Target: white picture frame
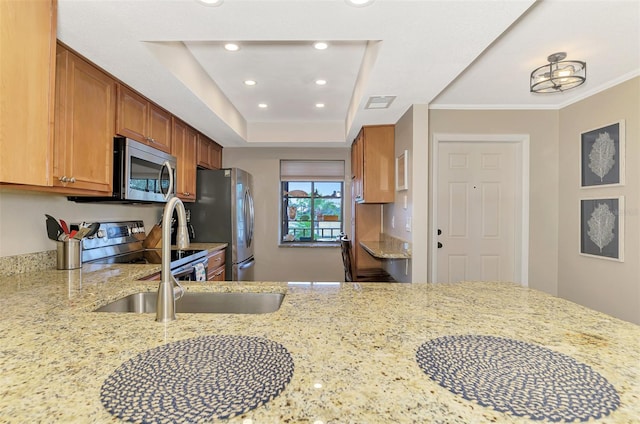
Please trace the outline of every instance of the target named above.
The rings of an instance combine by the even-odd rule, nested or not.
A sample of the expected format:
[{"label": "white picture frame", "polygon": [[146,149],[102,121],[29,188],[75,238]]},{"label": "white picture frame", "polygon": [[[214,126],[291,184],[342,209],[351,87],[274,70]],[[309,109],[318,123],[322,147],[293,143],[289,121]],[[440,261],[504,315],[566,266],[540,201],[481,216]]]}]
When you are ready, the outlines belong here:
[{"label": "white picture frame", "polygon": [[409,189],[408,174],[408,158],[409,154],[408,150],[404,150],[404,152],[400,156],[396,157],[396,162],[395,167],[396,173],[395,177],[396,185],[396,191],[403,191]]}]

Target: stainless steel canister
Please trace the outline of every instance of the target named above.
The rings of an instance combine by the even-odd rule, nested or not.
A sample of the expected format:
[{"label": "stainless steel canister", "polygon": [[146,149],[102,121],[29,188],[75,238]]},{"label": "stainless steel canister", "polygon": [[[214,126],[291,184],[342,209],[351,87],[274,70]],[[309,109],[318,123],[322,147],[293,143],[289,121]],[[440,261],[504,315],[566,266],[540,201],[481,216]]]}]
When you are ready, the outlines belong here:
[{"label": "stainless steel canister", "polygon": [[81,240],[71,238],[65,241],[57,242],[57,269],[65,270],[81,268],[82,264],[82,245]]}]

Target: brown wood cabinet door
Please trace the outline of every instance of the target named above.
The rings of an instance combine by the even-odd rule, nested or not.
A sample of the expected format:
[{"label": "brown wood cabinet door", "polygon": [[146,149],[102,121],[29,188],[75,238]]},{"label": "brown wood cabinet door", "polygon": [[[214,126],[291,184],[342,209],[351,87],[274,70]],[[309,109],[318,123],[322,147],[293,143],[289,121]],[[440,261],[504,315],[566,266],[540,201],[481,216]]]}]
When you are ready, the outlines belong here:
[{"label": "brown wood cabinet door", "polygon": [[362,130],[352,144],[352,155],[351,159],[352,165],[352,196],[355,201],[362,201],[363,199],[363,149],[363,133]]},{"label": "brown wood cabinet door", "polygon": [[202,134],[198,133],[197,146],[197,166],[207,169],[222,169],[222,146]]},{"label": "brown wood cabinet door", "polygon": [[55,1],[2,1],[0,3],[0,74],[2,78],[2,86],[0,90],[0,130],[2,134],[0,141],[0,182],[46,186],[51,186],[51,166],[53,142],[54,99],[57,9]]},{"label": "brown wood cabinet door", "polygon": [[395,188],[394,125],[380,125],[378,126],[368,126],[364,127],[356,142],[358,160],[356,178],[356,193],[355,200],[364,203],[392,203],[395,199]]},{"label": "brown wood cabinet door", "polygon": [[150,103],[149,108],[149,131],[147,141],[151,146],[168,153],[171,151],[171,114],[160,108]]},{"label": "brown wood cabinet door", "polygon": [[55,127],[53,181],[54,186],[65,187],[70,189],[96,191],[112,193],[113,147],[113,140],[115,121],[116,82],[112,78],[66,49],[60,48],[57,58],[56,117]]},{"label": "brown wood cabinet door", "polygon": [[207,280],[210,281],[225,281],[226,279],[226,273],[225,268],[226,267],[222,266],[218,268],[208,272],[207,276]]},{"label": "brown wood cabinet door", "polygon": [[212,281],[225,281],[226,277],[225,266],[225,261],[226,249],[221,249],[209,254],[208,259],[207,280]]},{"label": "brown wood cabinet door", "polygon": [[212,142],[209,147],[209,154],[211,167],[214,169],[222,169],[222,147],[216,143]]},{"label": "brown wood cabinet door", "polygon": [[188,200],[196,201],[196,181],[197,171],[196,160],[197,138],[198,131],[187,125],[187,131],[184,149],[183,150],[185,157],[185,173],[184,177],[185,181],[185,189],[189,194],[190,192]]},{"label": "brown wood cabinet door", "polygon": [[197,152],[196,154],[197,166],[207,169],[211,169],[211,165],[209,159],[209,152],[208,147],[209,143],[207,138],[201,134],[198,133],[197,138]]},{"label": "brown wood cabinet door", "polygon": [[150,105],[148,101],[141,96],[119,83],[117,90],[116,134],[131,138],[140,142],[147,143],[149,112]]},{"label": "brown wood cabinet door", "polygon": [[185,201],[195,201],[196,154],[196,137],[197,132],[180,120],[174,117],[173,122],[172,150],[171,154],[177,157],[177,183],[176,192],[178,197]]}]

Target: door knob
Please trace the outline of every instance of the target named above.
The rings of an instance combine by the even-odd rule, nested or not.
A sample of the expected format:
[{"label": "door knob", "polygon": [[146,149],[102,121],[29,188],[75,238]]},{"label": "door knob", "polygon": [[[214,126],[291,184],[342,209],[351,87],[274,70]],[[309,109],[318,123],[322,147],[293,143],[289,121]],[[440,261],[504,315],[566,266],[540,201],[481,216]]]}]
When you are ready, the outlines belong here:
[{"label": "door knob", "polygon": [[444,245],[440,242],[437,243],[437,248],[442,248],[443,246]]},{"label": "door knob", "polygon": [[441,235],[442,233],[441,229],[437,229],[437,235]]}]

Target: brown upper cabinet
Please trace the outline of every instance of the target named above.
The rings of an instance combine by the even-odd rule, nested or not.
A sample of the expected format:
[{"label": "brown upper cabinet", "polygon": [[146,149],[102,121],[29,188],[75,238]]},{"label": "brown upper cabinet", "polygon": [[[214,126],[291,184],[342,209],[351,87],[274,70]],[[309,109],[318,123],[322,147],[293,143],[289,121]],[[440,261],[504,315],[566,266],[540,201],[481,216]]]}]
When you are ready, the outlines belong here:
[{"label": "brown upper cabinet", "polygon": [[168,153],[171,153],[171,114],[122,84],[118,84],[117,99],[116,128],[116,133],[123,136],[128,137]]},{"label": "brown upper cabinet", "polygon": [[53,187],[64,187],[66,193],[72,193],[76,190],[107,193],[112,193],[113,151],[113,140],[115,121],[116,81],[108,75],[59,44],[57,51],[55,121],[53,160]]},{"label": "brown upper cabinet", "polygon": [[184,201],[196,201],[196,148],[198,136],[198,132],[187,124],[173,116],[172,121],[173,130],[172,149],[171,154],[177,158],[177,180],[176,193],[179,198]]},{"label": "brown upper cabinet", "polygon": [[198,134],[197,151],[197,166],[206,169],[222,169],[222,147],[214,141],[201,134]]},{"label": "brown upper cabinet", "polygon": [[37,186],[52,186],[51,162],[53,145],[54,100],[57,6],[56,0],[22,1],[4,1],[0,2],[0,73],[2,80],[0,94],[0,183],[21,184]]},{"label": "brown upper cabinet", "polygon": [[392,203],[395,199],[395,171],[394,148],[394,125],[377,125],[363,127],[352,144],[351,156],[352,174],[352,196],[354,201],[360,203]]}]

